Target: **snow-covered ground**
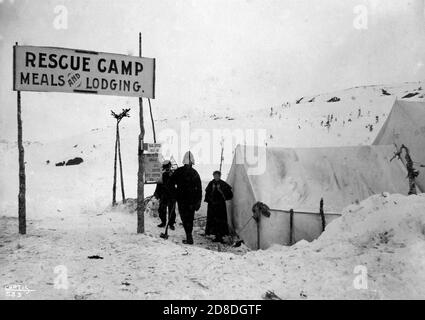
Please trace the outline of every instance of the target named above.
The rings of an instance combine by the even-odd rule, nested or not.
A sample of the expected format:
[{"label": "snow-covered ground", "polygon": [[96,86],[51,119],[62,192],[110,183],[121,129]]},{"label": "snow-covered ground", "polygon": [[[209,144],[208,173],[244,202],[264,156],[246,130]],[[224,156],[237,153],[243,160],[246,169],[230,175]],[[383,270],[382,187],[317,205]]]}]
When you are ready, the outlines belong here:
[{"label": "snow-covered ground", "polygon": [[[282,299],[349,298],[383,299],[425,297],[425,196],[378,195],[345,209],[343,217],[334,221],[320,238],[312,243],[301,242],[291,248],[275,246],[265,251],[252,252],[243,247],[218,246],[202,236],[202,223],[198,222],[195,231],[196,246],[182,246],[183,231],[180,224],[167,241],[159,238],[158,220],[151,212],[146,214],[146,235],[136,235],[136,216],[129,205],[111,209],[114,132],[112,127],[94,129],[88,133],[49,143],[26,142],[28,235],[17,235],[17,150],[15,142],[0,141],[0,283],[1,287],[21,284],[34,291],[22,298],[108,299],[261,299],[265,292],[272,291]],[[174,129],[181,135],[182,123],[189,122],[192,130],[201,129],[209,133],[218,128],[267,130],[266,140],[256,142],[261,145],[281,145],[289,147],[333,146],[369,144],[382,126],[396,96],[420,92],[411,99],[423,99],[421,83],[384,88],[394,96],[384,95],[381,87],[357,88],[301,101],[245,114],[199,115],[190,118],[158,119],[157,126],[158,132]],[[135,198],[137,182],[137,123],[124,120],[121,135],[127,198]],[[218,163],[202,161],[196,166],[206,183]],[[356,289],[354,284],[359,266],[367,267],[367,289]],[[56,167],[55,163],[75,157],[82,157],[85,163],[72,167]],[[54,288],[60,272],[66,270],[68,278],[68,289]],[[230,165],[232,149],[228,148],[225,155],[225,175]],[[323,126],[329,114],[334,116],[330,128]],[[153,186],[147,186],[146,195],[152,194]],[[205,216],[204,205],[196,217]],[[341,101],[326,102],[335,97]],[[88,259],[97,255],[104,259]],[[0,299],[8,298],[0,292]]]},{"label": "snow-covered ground", "polygon": [[[319,239],[310,244],[303,241],[290,248],[275,246],[265,251],[250,252],[243,254],[179,245],[182,232],[172,233],[171,239],[167,241],[158,238],[153,219],[147,218],[147,235],[136,235],[134,231],[135,215],[123,210],[76,213],[81,219],[52,217],[41,220],[31,220],[27,236],[17,236],[17,218],[1,217],[1,227],[0,280],[3,285],[23,285],[34,291],[23,297],[33,299],[260,299],[269,290],[284,299],[417,299],[425,297],[425,196],[377,195],[359,204],[345,209],[343,217],[333,222]],[[68,290],[54,288],[60,271],[65,270],[68,278]],[[355,286],[356,278],[362,275],[358,272],[367,272],[360,288]],[[98,256],[104,259],[88,259],[93,256]]]}]

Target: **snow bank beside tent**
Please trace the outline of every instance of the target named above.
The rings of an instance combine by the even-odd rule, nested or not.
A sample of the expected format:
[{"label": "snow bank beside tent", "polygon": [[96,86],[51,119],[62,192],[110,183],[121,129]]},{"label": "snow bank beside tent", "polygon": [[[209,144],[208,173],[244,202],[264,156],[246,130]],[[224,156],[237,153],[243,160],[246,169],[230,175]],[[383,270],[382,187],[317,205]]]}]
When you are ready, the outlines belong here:
[{"label": "snow bank beside tent", "polygon": [[[346,299],[423,299],[425,295],[425,195],[410,196],[382,194],[373,196],[356,205],[352,205],[344,209],[342,217],[333,221],[319,239],[311,243],[301,241],[290,249],[274,246],[270,250],[248,253],[252,258],[267,261],[271,264],[281,264],[283,276],[280,285],[273,288],[274,292],[283,299],[291,298],[332,299],[337,298]],[[360,273],[354,273],[358,267],[367,269],[367,289],[355,289],[353,282]]]},{"label": "snow bank beside tent", "polygon": [[373,196],[365,200],[359,205],[353,205],[348,207],[344,210],[341,218],[334,221],[320,238],[319,242],[325,244],[329,242],[350,242],[360,246],[377,245],[386,244],[397,247],[404,247],[406,243],[413,241],[425,239],[425,194],[408,197],[401,195],[392,195],[384,194]]}]

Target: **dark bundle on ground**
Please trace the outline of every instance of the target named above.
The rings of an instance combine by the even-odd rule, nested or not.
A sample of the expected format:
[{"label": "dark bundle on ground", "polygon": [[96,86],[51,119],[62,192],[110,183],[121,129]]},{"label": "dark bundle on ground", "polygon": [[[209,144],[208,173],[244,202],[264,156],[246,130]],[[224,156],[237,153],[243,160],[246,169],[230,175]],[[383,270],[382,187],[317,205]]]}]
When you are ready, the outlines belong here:
[{"label": "dark bundle on ground", "polygon": [[402,97],[402,99],[405,99],[414,97],[420,93],[418,92],[414,92],[416,93],[410,93]]},{"label": "dark bundle on ground", "polygon": [[66,166],[71,166],[78,165],[84,162],[84,160],[82,158],[78,157],[70,160],[69,160],[66,162]]},{"label": "dark bundle on ground", "polygon": [[332,98],[326,102],[330,103],[333,102],[337,102],[341,101],[341,99],[337,97],[334,97]]}]

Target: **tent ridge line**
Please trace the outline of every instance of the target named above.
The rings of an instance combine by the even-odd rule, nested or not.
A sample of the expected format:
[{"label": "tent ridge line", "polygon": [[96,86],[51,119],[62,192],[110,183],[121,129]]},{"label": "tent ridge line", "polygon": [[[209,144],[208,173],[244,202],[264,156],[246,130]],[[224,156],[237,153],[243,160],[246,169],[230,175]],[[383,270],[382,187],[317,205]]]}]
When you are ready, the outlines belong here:
[{"label": "tent ridge line", "polygon": [[[310,214],[321,215],[319,214],[321,213],[317,212],[301,211],[293,210],[294,213],[301,214]],[[282,213],[286,213],[290,214],[291,212],[291,210],[287,210],[279,209],[270,208],[270,211],[274,211]],[[342,216],[342,214],[341,213],[329,212],[325,212],[325,215],[331,215]]]}]

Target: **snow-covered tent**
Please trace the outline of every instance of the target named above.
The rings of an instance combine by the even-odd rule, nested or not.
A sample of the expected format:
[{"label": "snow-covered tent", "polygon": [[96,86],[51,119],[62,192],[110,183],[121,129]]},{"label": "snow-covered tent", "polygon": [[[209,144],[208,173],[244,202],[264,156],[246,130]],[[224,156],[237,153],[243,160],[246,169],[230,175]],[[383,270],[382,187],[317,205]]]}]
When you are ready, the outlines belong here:
[{"label": "snow-covered tent", "polygon": [[[227,181],[233,187],[234,197],[228,204],[229,225],[232,231],[239,235],[250,248],[267,248],[274,244],[290,245],[290,208],[295,211],[293,219],[293,243],[302,240],[312,241],[322,233],[322,221],[319,212],[321,198],[324,198],[324,211],[327,224],[339,216],[343,208],[352,203],[363,200],[374,194],[385,192],[407,194],[406,171],[402,164],[397,161],[389,162],[395,149],[391,146],[374,146],[311,148],[290,149],[286,148],[265,148],[237,146],[232,166]],[[252,206],[259,201],[265,203],[271,210],[271,217],[262,217],[259,226],[252,218]]]},{"label": "snow-covered tent", "polygon": [[[388,117],[373,143],[375,145],[393,145],[393,153],[396,150],[394,144],[396,144],[399,148],[403,143],[408,147],[413,161],[425,165],[425,102],[411,102],[396,100]],[[417,179],[417,184],[420,190],[425,190],[425,169],[421,169],[419,177]],[[420,169],[418,165],[415,166]]]}]

